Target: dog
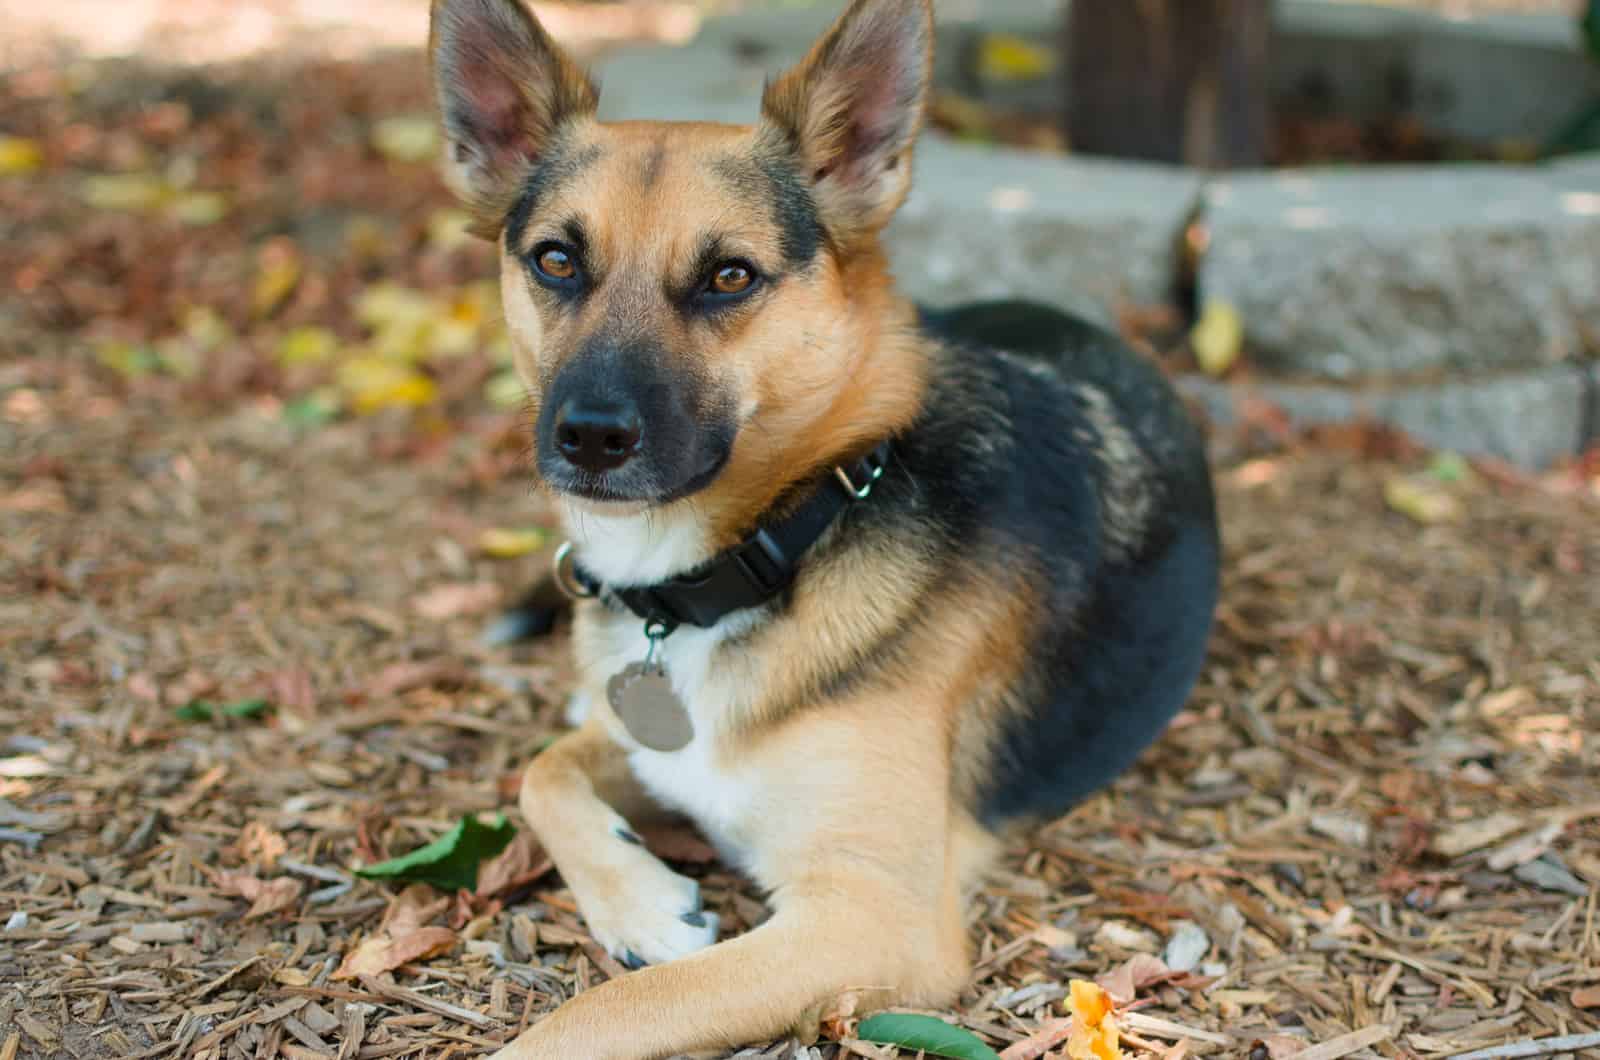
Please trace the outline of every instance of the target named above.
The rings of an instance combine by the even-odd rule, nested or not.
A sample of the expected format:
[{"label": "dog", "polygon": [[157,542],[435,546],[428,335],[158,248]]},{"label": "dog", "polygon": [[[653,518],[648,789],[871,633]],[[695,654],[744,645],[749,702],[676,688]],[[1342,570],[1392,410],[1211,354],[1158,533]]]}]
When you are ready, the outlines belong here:
[{"label": "dog", "polygon": [[[504,311],[533,415],[535,470],[572,539],[559,558],[560,582],[577,597],[571,634],[581,677],[569,711],[577,728],[540,753],[526,770],[519,806],[570,888],[592,937],[631,971],[565,1002],[496,1055],[517,1060],[635,1060],[725,1049],[793,1033],[812,1038],[829,1003],[853,991],[863,1008],[948,1005],[970,975],[962,902],[1012,831],[1056,817],[1130,765],[1184,703],[1203,663],[1218,590],[1219,538],[1203,440],[1159,370],[1110,334],[1044,306],[1014,302],[925,311],[895,292],[881,236],[907,192],[931,77],[931,0],[854,0],[798,66],[767,85],[755,125],[599,123],[596,86],[515,0],[433,0],[430,50],[450,182],[468,206],[476,232],[498,242]],[[685,815],[771,898],[769,920],[724,942],[694,883],[649,853],[634,828],[662,814]],[[971,247],[975,275],[1003,245]]]}]

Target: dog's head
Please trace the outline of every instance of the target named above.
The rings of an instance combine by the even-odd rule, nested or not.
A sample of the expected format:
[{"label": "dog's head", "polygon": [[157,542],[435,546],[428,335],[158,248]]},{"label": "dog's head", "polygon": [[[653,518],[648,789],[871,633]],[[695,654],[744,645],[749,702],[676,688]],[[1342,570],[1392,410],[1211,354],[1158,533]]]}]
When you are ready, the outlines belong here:
[{"label": "dog's head", "polygon": [[891,294],[877,238],[908,190],[912,146],[921,123],[931,60],[932,21],[929,0],[856,0],[799,66],[769,85],[755,126],[597,122],[597,88],[516,0],[433,0],[431,51],[446,143],[446,175],[470,207],[479,233],[499,240],[503,301],[521,372],[536,413],[537,468],[548,487],[581,501],[659,506],[727,481],[780,482],[890,431],[920,385],[893,357],[903,355],[903,314]]}]

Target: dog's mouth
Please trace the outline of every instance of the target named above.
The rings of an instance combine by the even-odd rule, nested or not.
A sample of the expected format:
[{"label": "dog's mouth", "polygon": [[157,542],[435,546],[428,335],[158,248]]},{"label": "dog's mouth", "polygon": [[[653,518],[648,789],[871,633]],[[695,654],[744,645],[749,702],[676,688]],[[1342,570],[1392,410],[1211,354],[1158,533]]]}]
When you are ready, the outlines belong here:
[{"label": "dog's mouth", "polygon": [[718,439],[701,447],[700,459],[680,462],[686,473],[678,468],[663,468],[657,460],[641,459],[611,471],[596,474],[583,471],[561,461],[541,460],[541,474],[550,489],[561,496],[600,508],[608,514],[622,514],[661,507],[697,494],[715,482],[731,458],[732,444]]}]

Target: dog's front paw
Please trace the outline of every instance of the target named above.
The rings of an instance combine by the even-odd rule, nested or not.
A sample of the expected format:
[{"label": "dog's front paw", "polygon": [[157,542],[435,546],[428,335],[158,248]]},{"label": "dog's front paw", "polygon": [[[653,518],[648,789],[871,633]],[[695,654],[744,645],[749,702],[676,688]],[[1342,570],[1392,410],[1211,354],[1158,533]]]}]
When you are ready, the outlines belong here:
[{"label": "dog's front paw", "polygon": [[712,945],[717,939],[719,924],[717,915],[704,909],[698,882],[674,872],[645,849],[638,837],[624,827],[617,828],[610,840],[619,846],[607,879],[589,893],[577,893],[578,903],[593,937],[616,959],[629,969],[666,962]]}]

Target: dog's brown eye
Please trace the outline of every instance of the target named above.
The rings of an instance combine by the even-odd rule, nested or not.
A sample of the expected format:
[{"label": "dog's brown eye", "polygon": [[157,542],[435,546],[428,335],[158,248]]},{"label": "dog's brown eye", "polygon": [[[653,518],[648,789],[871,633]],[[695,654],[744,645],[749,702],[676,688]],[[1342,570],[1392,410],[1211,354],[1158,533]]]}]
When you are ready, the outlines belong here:
[{"label": "dog's brown eye", "polygon": [[554,279],[565,280],[575,277],[577,271],[576,266],[568,252],[558,247],[550,247],[538,255],[537,264],[541,272]]},{"label": "dog's brown eye", "polygon": [[747,266],[737,263],[730,263],[720,267],[714,276],[712,282],[712,288],[717,294],[734,295],[742,293],[750,287],[754,279],[754,274]]}]

